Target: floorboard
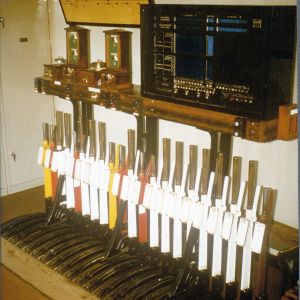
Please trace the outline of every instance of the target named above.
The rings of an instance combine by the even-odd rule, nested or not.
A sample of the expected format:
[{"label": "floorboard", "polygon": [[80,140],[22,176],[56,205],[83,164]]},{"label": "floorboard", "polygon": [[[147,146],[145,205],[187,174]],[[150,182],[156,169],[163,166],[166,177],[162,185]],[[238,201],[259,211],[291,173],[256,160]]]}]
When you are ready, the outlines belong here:
[{"label": "floorboard", "polygon": [[7,300],[49,300],[50,298],[43,294],[10,270],[1,265],[0,264],[1,284],[0,299]]}]

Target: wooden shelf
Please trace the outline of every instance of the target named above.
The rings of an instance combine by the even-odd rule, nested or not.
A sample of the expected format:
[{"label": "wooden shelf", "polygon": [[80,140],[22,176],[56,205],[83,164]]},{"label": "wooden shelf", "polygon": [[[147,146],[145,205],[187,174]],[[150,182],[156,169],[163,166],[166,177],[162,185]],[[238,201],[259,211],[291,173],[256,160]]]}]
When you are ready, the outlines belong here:
[{"label": "wooden shelf", "polygon": [[277,139],[290,140],[297,138],[297,120],[298,116],[295,104],[281,106],[280,109],[279,119],[275,119],[264,121],[242,117],[235,115],[184,105],[142,97],[140,93],[140,87],[135,85],[129,90],[120,90],[105,88],[93,87],[69,81],[56,81],[50,78],[44,77],[37,77],[35,80],[35,90],[40,93],[57,96],[66,99],[76,101],[85,101],[92,104],[100,105],[127,113],[137,115],[141,115],[154,117],[165,120],[176,122],[195,127],[202,130],[226,134],[257,142],[269,142]]}]

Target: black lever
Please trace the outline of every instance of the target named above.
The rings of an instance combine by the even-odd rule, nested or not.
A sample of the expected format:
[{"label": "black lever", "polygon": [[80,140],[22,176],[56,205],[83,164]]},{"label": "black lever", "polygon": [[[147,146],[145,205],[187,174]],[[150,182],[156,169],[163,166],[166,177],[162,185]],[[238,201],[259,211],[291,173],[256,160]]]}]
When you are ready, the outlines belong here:
[{"label": "black lever", "polygon": [[59,205],[61,201],[61,197],[64,184],[65,180],[65,175],[60,175],[58,179],[57,187],[53,203],[52,207],[48,215],[47,220],[45,226],[46,227],[51,223],[55,217],[59,212],[58,211]]}]

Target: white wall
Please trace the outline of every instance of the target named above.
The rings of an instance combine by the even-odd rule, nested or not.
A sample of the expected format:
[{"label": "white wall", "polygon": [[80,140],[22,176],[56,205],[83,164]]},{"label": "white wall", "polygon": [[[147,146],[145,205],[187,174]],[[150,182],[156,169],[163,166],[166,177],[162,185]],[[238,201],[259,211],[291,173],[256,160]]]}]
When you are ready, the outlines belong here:
[{"label": "white wall", "polygon": [[[47,97],[33,92],[33,78],[43,73],[43,64],[50,62],[49,51],[50,44],[48,36],[49,31],[47,13],[47,2],[43,1],[30,0],[26,1],[12,0],[8,1],[0,1],[1,17],[5,18],[5,26],[0,26],[0,124],[1,136],[0,140],[1,156],[0,161],[1,195],[14,193],[38,186],[43,184],[43,175],[42,168],[36,164],[37,150],[41,143],[42,133],[42,122],[52,121],[54,107],[51,95]],[[25,41],[21,42],[20,38],[26,37]]]},{"label": "white wall", "polygon": [[[262,144],[251,142],[238,138],[234,138],[233,149],[233,155],[241,155],[243,158],[243,178],[246,179],[248,161],[251,159],[259,160],[259,169],[258,182],[267,187],[271,187],[278,190],[278,194],[275,212],[275,219],[294,227],[298,227],[297,184],[298,184],[297,173],[298,158],[297,155],[297,141],[288,142],[276,141]],[[195,144],[199,145],[199,150],[210,145],[210,139],[208,133],[196,129],[192,127],[165,121],[160,121],[160,131],[159,138],[168,137],[172,139],[172,154],[174,151],[174,143],[177,139],[183,141],[185,145],[185,159],[188,160],[188,145]],[[126,128],[135,128],[135,118],[124,113],[107,110],[99,107],[94,107],[95,119],[107,122],[108,136],[108,141],[113,141],[127,145],[126,134]],[[60,56],[66,56],[65,35],[64,29],[66,25],[58,2],[50,2],[50,8],[51,12],[50,16],[52,48],[53,58]],[[96,61],[98,58],[104,60],[104,35],[101,31],[109,29],[106,27],[88,27],[91,31],[91,61]],[[133,63],[133,84],[140,84],[140,34],[139,29],[130,29],[133,33],[132,37]],[[295,1],[281,1],[255,1],[248,1],[248,4],[295,4]],[[60,99],[56,99],[57,108],[62,110],[71,111],[70,102]],[[199,3],[205,3],[204,1],[177,1],[179,4],[188,3],[194,4]],[[238,4],[243,2],[231,0],[230,2],[219,1],[219,5],[227,3]],[[177,3],[176,0],[171,1],[156,1],[156,3]],[[293,102],[297,102],[296,94]]]}]

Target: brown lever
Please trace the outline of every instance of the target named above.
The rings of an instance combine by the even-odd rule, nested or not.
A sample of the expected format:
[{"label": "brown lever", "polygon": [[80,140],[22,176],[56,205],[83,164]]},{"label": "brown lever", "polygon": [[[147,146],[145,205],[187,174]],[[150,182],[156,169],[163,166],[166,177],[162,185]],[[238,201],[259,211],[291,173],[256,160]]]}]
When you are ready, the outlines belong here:
[{"label": "brown lever", "polygon": [[144,152],[140,152],[139,162],[138,171],[138,176],[140,177],[145,175],[145,154]]},{"label": "brown lever", "polygon": [[193,190],[195,189],[195,185],[197,169],[198,151],[198,147],[195,145],[190,145],[189,150],[189,190]]},{"label": "brown lever", "polygon": [[234,156],[233,158],[233,162],[232,181],[232,198],[231,203],[233,204],[237,204],[241,180],[241,164],[242,160],[241,157],[237,156]]},{"label": "brown lever", "polygon": [[102,122],[99,122],[98,125],[99,141],[100,153],[100,157],[99,155],[100,160],[105,160],[106,152],[106,123]]},{"label": "brown lever", "polygon": [[125,155],[126,149],[124,145],[119,145],[119,170],[123,170],[123,169],[125,165]]},{"label": "brown lever", "polygon": [[164,181],[168,181],[169,177],[170,169],[170,139],[166,138],[163,138],[163,165],[162,176],[161,180]]},{"label": "brown lever", "polygon": [[56,111],[56,124],[57,128],[56,133],[56,145],[58,146],[62,146],[63,144],[63,127],[62,112],[60,111]]},{"label": "brown lever", "polygon": [[260,255],[258,257],[257,267],[256,280],[256,285],[254,289],[254,294],[257,299],[267,299],[266,282],[266,264],[268,247],[268,243],[271,224],[272,220],[273,210],[275,202],[275,191],[270,188],[264,188],[263,193],[263,207],[262,214],[260,218],[260,221],[265,224],[265,231]]},{"label": "brown lever", "polygon": [[48,123],[44,123],[42,124],[43,132],[43,140],[47,142],[48,145],[49,143],[49,125]]},{"label": "brown lever", "polygon": [[81,117],[83,116],[79,117],[78,126],[78,135],[77,139],[79,144],[79,150],[80,152],[84,152],[85,150],[85,136],[83,130],[83,117]]},{"label": "brown lever", "polygon": [[57,133],[56,135],[57,131],[57,126],[55,125],[50,125],[49,136],[49,141],[50,145],[56,146],[56,141]]},{"label": "brown lever", "polygon": [[178,141],[177,140],[175,144],[176,150],[175,169],[174,174],[175,172],[175,185],[181,185],[182,176],[183,168],[183,142]]},{"label": "brown lever", "polygon": [[89,129],[90,143],[89,156],[95,158],[96,156],[96,127],[95,129],[96,124],[95,120],[89,120]]},{"label": "brown lever", "polygon": [[71,114],[67,113],[65,113],[63,114],[64,120],[64,130],[65,142],[65,146],[70,149],[71,147],[71,134],[72,136],[71,129]]},{"label": "brown lever", "polygon": [[251,160],[249,161],[248,178],[248,192],[247,205],[247,209],[252,209],[253,205],[254,198],[256,186],[257,184],[258,163],[258,161]]},{"label": "brown lever", "polygon": [[224,159],[223,154],[224,153],[218,152],[216,161],[215,176],[215,197],[219,199],[222,198],[223,182],[223,157]]},{"label": "brown lever", "polygon": [[135,131],[131,129],[128,129],[128,158],[127,156],[128,169],[133,169],[134,167],[135,148]]},{"label": "brown lever", "polygon": [[202,162],[201,182],[201,194],[207,194],[208,192],[209,175],[210,157],[210,150],[208,149],[203,149],[202,152],[203,159]]},{"label": "brown lever", "polygon": [[113,163],[114,165],[115,161],[115,143],[111,142],[109,142],[109,163]]}]

